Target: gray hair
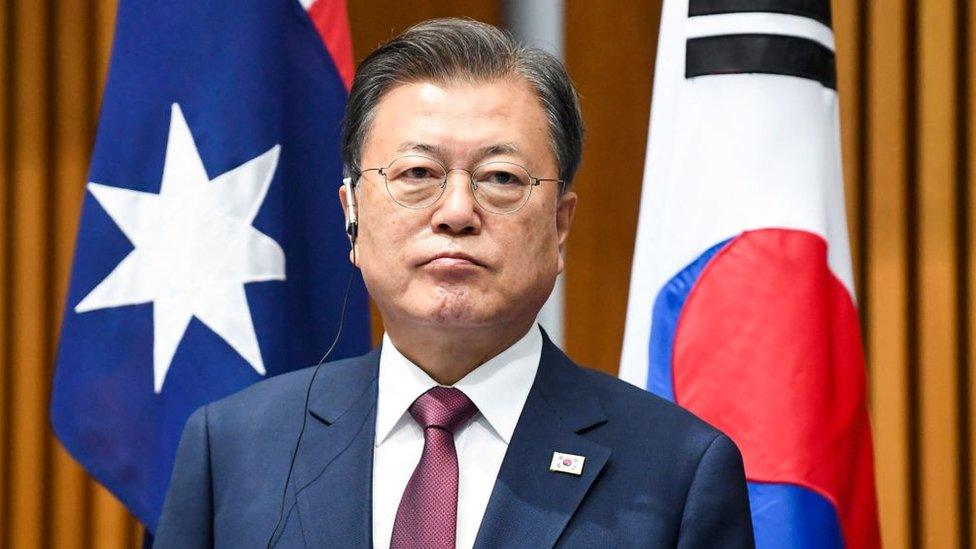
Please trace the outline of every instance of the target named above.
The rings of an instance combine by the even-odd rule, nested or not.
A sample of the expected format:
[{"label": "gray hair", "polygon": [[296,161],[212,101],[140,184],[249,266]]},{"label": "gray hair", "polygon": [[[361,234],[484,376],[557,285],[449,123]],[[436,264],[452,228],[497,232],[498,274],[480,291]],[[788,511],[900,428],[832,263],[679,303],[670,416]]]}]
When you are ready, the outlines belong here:
[{"label": "gray hair", "polygon": [[580,162],[584,130],[577,93],[562,63],[551,54],[519,43],[508,33],[490,25],[469,19],[446,18],[426,21],[412,27],[391,40],[381,45],[359,64],[350,92],[345,114],[342,139],[342,156],[346,173],[357,177],[360,171],[360,158],[376,107],[384,95],[397,85],[417,82],[488,81],[514,75],[524,78],[535,91],[548,119],[551,145],[558,166],[559,178],[565,182],[563,191],[570,186]]}]

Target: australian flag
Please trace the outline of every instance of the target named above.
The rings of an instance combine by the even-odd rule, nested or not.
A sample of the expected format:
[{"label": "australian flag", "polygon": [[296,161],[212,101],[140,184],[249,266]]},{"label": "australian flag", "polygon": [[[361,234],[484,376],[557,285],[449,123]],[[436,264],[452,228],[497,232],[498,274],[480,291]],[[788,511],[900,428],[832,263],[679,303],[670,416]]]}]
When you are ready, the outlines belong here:
[{"label": "australian flag", "polygon": [[[80,225],[52,395],[51,413],[54,430],[65,447],[152,531],[159,517],[183,423],[196,408],[275,374],[315,363],[335,333],[350,267],[338,191],[341,180],[340,125],[352,72],[351,43],[343,0],[122,1]],[[364,352],[369,344],[368,308],[362,282],[357,279],[350,295],[343,336],[334,354],[338,358]]]}]

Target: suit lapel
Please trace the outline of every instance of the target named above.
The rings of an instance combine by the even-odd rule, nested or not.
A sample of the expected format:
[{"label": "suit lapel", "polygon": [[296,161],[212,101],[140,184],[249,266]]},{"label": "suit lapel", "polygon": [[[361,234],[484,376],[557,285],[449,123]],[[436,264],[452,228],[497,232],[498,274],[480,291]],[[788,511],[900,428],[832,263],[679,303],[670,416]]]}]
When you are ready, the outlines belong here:
[{"label": "suit lapel", "polygon": [[[587,388],[589,384],[585,373],[544,337],[543,353],[538,371],[500,470],[475,543],[475,548],[502,547],[552,547],[603,468],[611,453],[609,449],[582,436],[581,432],[606,421],[601,405]],[[554,452],[585,456],[585,461],[581,476],[548,471]]]},{"label": "suit lapel", "polygon": [[294,475],[298,509],[306,544],[312,546],[366,547],[371,545],[371,480],[379,353],[378,348],[361,358],[323,366],[313,388],[306,429],[296,461]]}]

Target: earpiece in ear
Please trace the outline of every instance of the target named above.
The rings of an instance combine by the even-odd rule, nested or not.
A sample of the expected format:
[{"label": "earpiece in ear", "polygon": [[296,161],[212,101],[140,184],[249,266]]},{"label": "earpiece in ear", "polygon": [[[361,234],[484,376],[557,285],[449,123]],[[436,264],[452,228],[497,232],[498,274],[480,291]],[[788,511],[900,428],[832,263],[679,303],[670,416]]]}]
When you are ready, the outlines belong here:
[{"label": "earpiece in ear", "polygon": [[355,186],[351,177],[344,177],[343,182],[346,192],[347,216],[347,222],[346,231],[349,237],[351,245],[355,246],[355,242],[358,235],[358,221],[356,201],[355,190]]}]

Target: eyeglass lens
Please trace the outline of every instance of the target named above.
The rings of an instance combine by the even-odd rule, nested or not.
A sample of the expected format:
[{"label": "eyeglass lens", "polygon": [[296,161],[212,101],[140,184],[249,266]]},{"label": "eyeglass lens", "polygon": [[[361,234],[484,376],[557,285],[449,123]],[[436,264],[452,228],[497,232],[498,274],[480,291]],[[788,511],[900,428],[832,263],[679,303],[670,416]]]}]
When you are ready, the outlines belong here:
[{"label": "eyeglass lens", "polygon": [[[435,160],[424,156],[408,155],[394,160],[383,172],[390,195],[399,204],[407,208],[419,209],[428,207],[438,200],[445,189],[447,172],[446,168]],[[475,199],[482,207],[493,212],[504,213],[518,209],[528,197],[531,186],[531,178],[524,168],[516,164],[502,161],[494,161],[477,166],[471,174]]]}]

